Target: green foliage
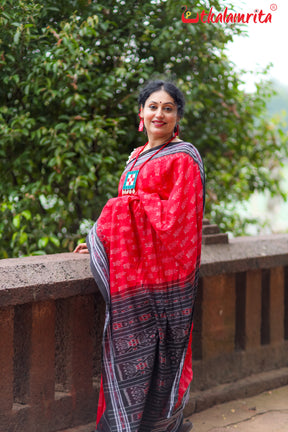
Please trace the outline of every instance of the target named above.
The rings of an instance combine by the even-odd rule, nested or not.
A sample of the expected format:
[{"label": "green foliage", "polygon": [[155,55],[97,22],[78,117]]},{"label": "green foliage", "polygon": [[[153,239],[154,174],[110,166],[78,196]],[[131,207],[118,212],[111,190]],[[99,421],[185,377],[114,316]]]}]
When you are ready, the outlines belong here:
[{"label": "green foliage", "polygon": [[[205,161],[207,176],[207,198],[206,215],[220,221],[223,213],[222,226],[225,230],[233,225],[233,220],[226,216],[230,203],[248,198],[254,190],[270,189],[274,193],[279,193],[279,180],[273,175],[287,146],[283,146],[285,136],[265,119],[264,112],[268,89],[260,84],[255,94],[246,94],[239,89],[240,80],[223,51],[226,43],[242,30],[237,25],[211,24],[183,24],[181,20],[181,2],[155,0],[142,2],[133,0],[95,2],[87,0],[62,1],[57,3],[45,0],[2,0],[0,11],[0,170],[1,174],[0,195],[0,257],[19,256],[72,250],[77,242],[84,238],[89,226],[97,217],[106,201],[117,193],[117,183],[128,155],[133,148],[144,143],[146,138],[137,132],[138,112],[137,99],[139,88],[148,79],[158,77],[173,79],[185,93],[187,107],[181,130],[181,137],[194,143],[199,149]],[[195,12],[203,9],[207,2],[199,0],[189,9]],[[220,11],[221,7],[218,1],[210,0],[209,5]]]},{"label": "green foliage", "polygon": [[281,83],[275,80],[272,81],[272,86],[274,93],[270,99],[267,104],[267,110],[269,115],[274,117],[278,123],[282,123],[282,130],[288,134],[288,86]]}]

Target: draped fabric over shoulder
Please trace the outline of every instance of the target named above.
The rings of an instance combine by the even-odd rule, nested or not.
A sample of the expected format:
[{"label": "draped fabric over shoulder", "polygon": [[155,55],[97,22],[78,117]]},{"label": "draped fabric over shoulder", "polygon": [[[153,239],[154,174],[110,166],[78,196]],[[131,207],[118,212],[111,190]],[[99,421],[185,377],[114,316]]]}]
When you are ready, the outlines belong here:
[{"label": "draped fabric over shoulder", "polygon": [[[181,141],[168,144],[165,148],[156,154],[158,147],[141,153],[143,148],[135,149],[120,180],[118,197],[108,201],[97,221],[87,237],[87,244],[90,252],[92,272],[106,302],[106,316],[103,339],[102,381],[98,407],[96,431],[109,432],[179,432],[183,419],[183,409],[189,393],[189,385],[192,379],[192,357],[191,346],[194,303],[197,289],[201,249],[202,222],[204,202],[204,172],[201,158],[197,150],[191,143]],[[123,183],[138,154],[138,159],[133,169],[139,170],[135,194],[122,194]]]}]

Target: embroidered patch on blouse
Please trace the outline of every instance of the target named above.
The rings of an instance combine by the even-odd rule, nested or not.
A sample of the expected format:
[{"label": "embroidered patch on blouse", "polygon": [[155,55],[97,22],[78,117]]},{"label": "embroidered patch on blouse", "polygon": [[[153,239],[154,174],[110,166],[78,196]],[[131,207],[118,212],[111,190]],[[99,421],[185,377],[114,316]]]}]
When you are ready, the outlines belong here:
[{"label": "embroidered patch on blouse", "polygon": [[123,195],[124,194],[131,194],[135,193],[136,183],[139,170],[136,170],[132,171],[128,171],[125,178],[122,190]]}]

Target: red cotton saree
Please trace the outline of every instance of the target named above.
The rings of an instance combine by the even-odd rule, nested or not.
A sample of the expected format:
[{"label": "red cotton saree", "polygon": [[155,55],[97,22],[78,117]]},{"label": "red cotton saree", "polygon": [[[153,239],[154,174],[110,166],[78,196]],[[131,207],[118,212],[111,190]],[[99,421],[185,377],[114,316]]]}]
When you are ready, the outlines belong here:
[{"label": "red cotton saree", "polygon": [[[191,346],[194,303],[197,289],[200,262],[204,197],[204,170],[200,155],[192,144],[181,141],[169,144],[156,154],[159,147],[142,152],[143,146],[134,151],[120,179],[118,197],[109,200],[87,238],[87,243],[90,254],[92,273],[106,302],[106,315],[103,338],[102,378],[97,417],[96,431],[113,432],[180,432],[183,419],[183,409],[189,394],[189,386],[192,379],[192,355]],[[122,195],[123,181],[139,155],[133,170],[139,170],[135,193]]]}]

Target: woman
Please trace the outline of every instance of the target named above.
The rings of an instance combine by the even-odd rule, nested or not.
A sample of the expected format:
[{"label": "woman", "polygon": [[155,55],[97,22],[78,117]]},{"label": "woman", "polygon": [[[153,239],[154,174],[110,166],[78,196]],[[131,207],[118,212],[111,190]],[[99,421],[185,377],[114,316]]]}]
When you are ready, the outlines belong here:
[{"label": "woman", "polygon": [[87,237],[87,243],[78,246],[74,252],[85,253],[90,252],[92,273],[106,301],[106,317],[103,340],[103,362],[102,379],[97,418],[97,431],[138,432],[179,432],[191,430],[193,424],[183,423],[183,411],[185,403],[189,396],[189,385],[192,379],[192,358],[191,347],[193,310],[198,281],[201,247],[201,238],[204,201],[204,171],[200,155],[193,145],[178,139],[178,123],[183,114],[184,100],[182,93],[173,84],[158,80],[149,83],[140,94],[139,101],[140,131],[144,125],[148,136],[146,145],[133,151],[120,180],[118,197],[108,201],[99,218]]}]

